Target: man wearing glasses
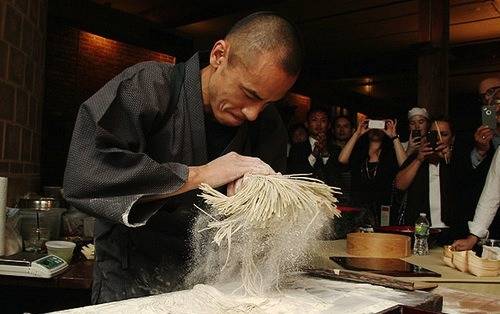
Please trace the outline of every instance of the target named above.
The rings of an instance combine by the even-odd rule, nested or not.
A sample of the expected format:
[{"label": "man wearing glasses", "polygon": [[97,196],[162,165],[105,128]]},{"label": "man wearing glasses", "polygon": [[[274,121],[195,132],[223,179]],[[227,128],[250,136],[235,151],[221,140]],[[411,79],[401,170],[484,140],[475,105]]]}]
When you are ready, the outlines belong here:
[{"label": "man wearing glasses", "polygon": [[[479,85],[479,92],[483,106],[489,106],[496,105],[496,129],[482,124],[476,131],[474,135],[474,146],[470,153],[470,167],[468,176],[470,185],[466,189],[468,192],[464,201],[465,206],[476,209],[474,217],[469,223],[469,230],[470,234],[466,238],[458,240],[453,243],[453,247],[457,250],[467,250],[472,249],[480,239],[489,236],[497,239],[500,235],[500,216],[497,205],[494,200],[498,198],[498,188],[493,184],[489,184],[488,188],[484,187],[484,191],[495,191],[493,192],[482,192],[483,190],[493,157],[500,143],[500,77],[491,77],[483,80]],[[495,172],[497,167],[493,166],[491,172]],[[490,206],[485,206],[485,204],[493,204]],[[480,196],[483,200],[479,202]]]},{"label": "man wearing glasses", "polygon": [[475,132],[474,137],[475,144],[471,154],[472,167],[477,168],[485,159],[490,151],[493,154],[500,143],[499,129],[498,122],[500,111],[500,102],[496,102],[496,100],[500,100],[500,77],[491,77],[483,80],[479,85],[479,93],[484,106],[496,104],[496,109],[497,125],[496,130],[484,125],[480,126]]}]

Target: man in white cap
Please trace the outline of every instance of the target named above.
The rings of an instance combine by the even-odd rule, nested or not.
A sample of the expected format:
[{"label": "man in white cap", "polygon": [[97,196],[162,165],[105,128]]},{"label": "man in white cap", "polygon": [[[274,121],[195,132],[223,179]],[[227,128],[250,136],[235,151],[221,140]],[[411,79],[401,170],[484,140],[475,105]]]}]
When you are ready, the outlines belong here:
[{"label": "man in white cap", "polygon": [[425,108],[415,107],[408,111],[409,129],[410,133],[409,140],[403,143],[402,144],[406,151],[407,157],[416,152],[417,152],[420,147],[421,143],[421,137],[425,136],[430,126],[430,118],[429,114]]}]

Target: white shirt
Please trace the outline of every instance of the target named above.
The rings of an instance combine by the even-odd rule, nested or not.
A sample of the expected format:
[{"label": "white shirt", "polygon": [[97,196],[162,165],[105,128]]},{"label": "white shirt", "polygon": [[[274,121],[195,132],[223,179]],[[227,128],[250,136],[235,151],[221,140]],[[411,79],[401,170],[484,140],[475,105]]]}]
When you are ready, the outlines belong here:
[{"label": "white shirt", "polygon": [[429,205],[430,211],[431,227],[437,227],[441,228],[444,227],[448,227],[441,221],[441,198],[440,183],[439,168],[440,170],[439,164],[435,165],[431,163],[429,166]]},{"label": "white shirt", "polygon": [[[316,162],[316,158],[312,153],[308,156],[308,161],[313,168]],[[310,136],[309,137],[309,142],[311,146],[311,149],[314,150],[315,144],[318,141]],[[323,161],[323,164],[326,164],[329,158],[330,157],[322,157]]]},{"label": "white shirt", "polygon": [[495,154],[491,163],[484,187],[477,206],[473,220],[468,222],[470,232],[480,238],[485,238],[488,234],[488,229],[492,222],[497,212],[500,202],[500,148],[497,147]]}]

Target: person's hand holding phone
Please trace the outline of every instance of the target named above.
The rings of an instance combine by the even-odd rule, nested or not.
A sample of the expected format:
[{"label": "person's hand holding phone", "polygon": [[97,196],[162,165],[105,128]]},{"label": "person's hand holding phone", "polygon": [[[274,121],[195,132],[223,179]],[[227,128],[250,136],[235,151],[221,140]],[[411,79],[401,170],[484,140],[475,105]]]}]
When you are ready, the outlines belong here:
[{"label": "person's hand holding phone", "polygon": [[474,134],[475,146],[476,149],[481,156],[485,156],[489,150],[491,145],[490,142],[494,136],[496,132],[487,126],[483,125],[478,128]]},{"label": "person's hand holding phone", "polygon": [[397,124],[397,120],[392,121],[394,120],[387,119],[385,125],[385,129],[383,129],[384,133],[389,137],[392,138],[398,135],[396,130]]},{"label": "person's hand holding phone", "polygon": [[419,162],[424,162],[427,158],[433,154],[434,152],[433,148],[431,147],[429,142],[422,143],[418,151],[417,160],[421,161]]},{"label": "person's hand holding phone", "polygon": [[408,155],[410,155],[419,150],[421,146],[421,139],[422,139],[420,130],[412,130],[410,136],[408,143],[407,154]]},{"label": "person's hand holding phone", "polygon": [[364,119],[358,121],[358,125],[356,131],[353,133],[358,137],[359,137],[366,133],[369,129],[368,128],[368,120]]},{"label": "person's hand holding phone", "polygon": [[426,136],[426,141],[433,150],[437,150],[435,149],[437,148],[439,139],[438,138],[438,133],[436,130],[432,130],[428,132]]},{"label": "person's hand holding phone", "polygon": [[450,159],[451,151],[451,147],[440,141],[438,141],[437,144],[436,148],[433,150],[441,157],[448,160]]}]

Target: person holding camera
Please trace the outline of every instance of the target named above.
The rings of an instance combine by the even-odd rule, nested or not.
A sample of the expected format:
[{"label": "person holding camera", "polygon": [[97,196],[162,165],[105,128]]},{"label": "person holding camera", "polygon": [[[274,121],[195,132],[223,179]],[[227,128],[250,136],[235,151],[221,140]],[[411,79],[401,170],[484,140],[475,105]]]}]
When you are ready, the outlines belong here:
[{"label": "person holding camera", "polygon": [[[460,151],[464,151],[465,167],[468,179],[464,184],[464,189],[468,191],[468,195],[463,201],[464,206],[471,208],[476,208],[475,216],[473,221],[469,221],[470,233],[463,241],[459,241],[454,247],[458,250],[464,250],[472,248],[478,241],[489,233],[489,237],[500,238],[500,215],[497,208],[490,208],[486,215],[493,212],[493,221],[488,224],[484,224],[484,206],[480,206],[482,195],[486,189],[485,184],[487,180],[488,173],[491,169],[493,157],[500,144],[500,77],[490,77],[481,81],[478,88],[482,105],[481,109],[482,117],[482,125],[478,127],[473,136],[473,144],[465,138],[462,150]],[[487,228],[478,227],[485,225]],[[482,231],[488,229],[488,232]],[[496,192],[498,195],[498,188]]]},{"label": "person holding camera", "polygon": [[419,150],[421,143],[421,138],[428,132],[430,125],[430,117],[426,109],[418,107],[415,107],[408,111],[409,130],[410,132],[409,139],[407,142],[403,142],[402,144],[408,156]]},{"label": "person holding camera", "polygon": [[351,199],[352,205],[362,207],[369,210],[373,218],[371,224],[378,225],[380,220],[380,205],[390,205],[393,179],[399,168],[406,158],[406,154],[401,144],[396,131],[397,121],[389,120],[365,120],[358,121],[358,126],[355,132],[341,151],[338,160],[341,164],[350,165],[351,173]]},{"label": "person holding camera", "polygon": [[474,134],[474,147],[471,152],[471,162],[474,169],[479,168],[483,161],[487,161],[482,167],[488,169],[495,150],[500,145],[500,77],[493,77],[482,80],[479,86],[479,92],[483,106],[482,109],[482,125],[478,128]]},{"label": "person holding camera", "polygon": [[463,172],[452,157],[453,146],[455,138],[453,124],[446,117],[435,120],[426,136],[422,140],[419,150],[407,158],[395,178],[395,188],[401,191],[406,191],[407,195],[406,203],[402,209],[403,224],[410,225],[414,224],[420,213],[426,213],[430,220],[431,227],[440,228],[442,232],[438,241],[442,244],[446,244],[467,234],[467,217],[471,215],[460,208],[459,191],[460,182],[464,180]]}]

